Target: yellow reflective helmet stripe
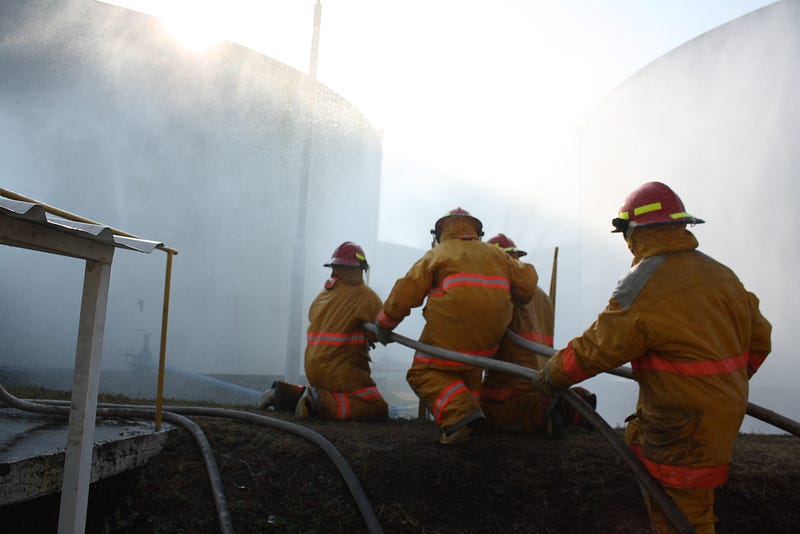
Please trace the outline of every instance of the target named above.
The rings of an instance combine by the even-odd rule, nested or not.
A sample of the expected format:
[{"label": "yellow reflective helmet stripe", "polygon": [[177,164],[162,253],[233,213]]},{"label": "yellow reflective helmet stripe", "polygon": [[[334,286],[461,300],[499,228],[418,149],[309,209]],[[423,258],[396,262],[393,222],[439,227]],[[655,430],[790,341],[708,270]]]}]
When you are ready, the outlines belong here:
[{"label": "yellow reflective helmet stripe", "polygon": [[[643,206],[634,209],[634,216],[638,216],[641,215],[662,209],[661,203],[657,202]],[[678,212],[669,215],[671,219],[689,218],[694,217],[687,212]],[[629,211],[618,213],[617,218],[625,220],[629,220]]]},{"label": "yellow reflective helmet stripe", "polygon": [[679,212],[677,213],[671,214],[670,217],[674,219],[683,218],[687,218],[692,217],[689,213],[685,212]]},{"label": "yellow reflective helmet stripe", "polygon": [[634,208],[634,216],[638,216],[655,211],[661,210],[662,206],[661,202],[657,202],[649,204]]}]

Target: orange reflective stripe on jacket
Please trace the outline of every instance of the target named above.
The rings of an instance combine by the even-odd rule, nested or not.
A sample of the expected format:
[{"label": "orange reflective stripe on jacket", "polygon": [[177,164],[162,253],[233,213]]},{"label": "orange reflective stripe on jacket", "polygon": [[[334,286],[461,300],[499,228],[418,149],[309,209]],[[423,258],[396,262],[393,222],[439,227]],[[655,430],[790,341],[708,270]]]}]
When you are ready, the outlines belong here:
[{"label": "orange reflective stripe on jacket", "polygon": [[307,332],[307,343],[310,345],[333,345],[337,346],[350,345],[357,345],[366,343],[367,339],[363,332],[349,333],[325,332]]},{"label": "orange reflective stripe on jacket", "polygon": [[382,310],[380,310],[377,316],[377,321],[380,326],[388,330],[393,330],[399,323],[399,321],[395,321],[390,317]]},{"label": "orange reflective stripe on jacket", "polygon": [[455,287],[464,286],[469,286],[510,290],[510,283],[508,277],[497,275],[484,275],[473,273],[457,273],[443,279],[440,286],[432,289],[428,295],[433,297],[444,295],[446,291]]},{"label": "orange reflective stripe on jacket", "polygon": [[[440,365],[459,368],[468,367],[468,364],[441,358],[436,358],[420,351],[416,351],[413,358],[414,362],[431,364],[436,365]],[[482,357],[491,357],[497,352],[497,346],[493,349],[485,351],[467,351],[463,350],[457,351],[468,355]]]},{"label": "orange reflective stripe on jacket", "polygon": [[724,465],[708,467],[695,467],[660,464],[648,459],[644,455],[642,446],[637,443],[631,443],[630,448],[642,462],[650,473],[662,484],[669,487],[684,488],[712,488],[721,486],[726,482],[729,470],[729,465]]},{"label": "orange reflective stripe on jacket", "polygon": [[684,361],[671,361],[656,354],[651,353],[631,362],[632,368],[636,371],[647,370],[668,372],[684,376],[703,376],[723,374],[743,369],[747,366],[749,355],[746,353],[718,360]]},{"label": "orange reflective stripe on jacket", "polygon": [[441,423],[442,414],[444,410],[451,401],[461,393],[469,391],[465,384],[462,380],[458,380],[453,382],[443,389],[439,396],[436,400],[432,409],[437,424]]},{"label": "orange reflective stripe on jacket", "polygon": [[553,336],[544,334],[537,332],[515,332],[519,335],[527,340],[546,345],[552,347],[553,343]]},{"label": "orange reflective stripe on jacket", "polygon": [[569,342],[566,348],[561,351],[561,362],[563,371],[573,383],[580,382],[590,377],[583,369],[578,362],[571,342]]}]

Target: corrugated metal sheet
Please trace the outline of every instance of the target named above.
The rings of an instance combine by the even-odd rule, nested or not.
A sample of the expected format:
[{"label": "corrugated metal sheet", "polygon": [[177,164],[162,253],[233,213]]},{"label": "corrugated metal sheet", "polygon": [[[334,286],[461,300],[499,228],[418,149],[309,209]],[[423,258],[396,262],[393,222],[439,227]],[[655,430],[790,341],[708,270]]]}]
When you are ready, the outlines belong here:
[{"label": "corrugated metal sheet", "polygon": [[75,234],[83,238],[92,240],[119,248],[133,250],[149,254],[158,246],[164,244],[156,241],[120,236],[114,234],[112,229],[105,226],[72,221],[55,217],[47,213],[44,207],[38,204],[0,197],[0,213],[50,227],[59,231]]}]

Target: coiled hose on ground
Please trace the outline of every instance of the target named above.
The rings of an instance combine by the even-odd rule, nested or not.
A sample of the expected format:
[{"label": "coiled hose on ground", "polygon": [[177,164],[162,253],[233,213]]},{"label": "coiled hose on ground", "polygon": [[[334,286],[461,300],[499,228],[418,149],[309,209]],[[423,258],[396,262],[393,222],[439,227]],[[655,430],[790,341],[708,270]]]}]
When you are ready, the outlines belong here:
[{"label": "coiled hose on ground", "polygon": [[[558,391],[561,398],[587,419],[620,456],[634,473],[643,489],[651,495],[675,529],[681,533],[694,533],[694,529],[674,502],[633,453],[617,432],[579,396],[569,389]],[[473,356],[424,344],[392,332],[389,339],[408,347],[435,356],[458,362],[531,379],[537,376],[538,372],[529,368],[506,362]],[[373,323],[363,323],[363,327],[374,334],[378,331]]]},{"label": "coiled hose on ground", "polygon": [[[232,526],[219,470],[211,447],[199,426],[183,415],[221,417],[240,420],[289,432],[309,441],[321,449],[332,461],[340,473],[352,495],[370,533],[378,534],[384,532],[360,483],[350,466],[336,447],[320,434],[300,425],[248,412],[226,409],[190,406],[165,406],[162,415],[164,420],[184,426],[192,433],[199,445],[205,461],[215,503],[220,529],[223,534],[233,533]],[[41,401],[33,402],[16,398],[0,385],[0,401],[7,405],[24,411],[61,416],[69,416],[69,406],[63,406],[66,401]],[[97,416],[154,419],[155,410],[153,406],[131,405],[98,404]]]}]

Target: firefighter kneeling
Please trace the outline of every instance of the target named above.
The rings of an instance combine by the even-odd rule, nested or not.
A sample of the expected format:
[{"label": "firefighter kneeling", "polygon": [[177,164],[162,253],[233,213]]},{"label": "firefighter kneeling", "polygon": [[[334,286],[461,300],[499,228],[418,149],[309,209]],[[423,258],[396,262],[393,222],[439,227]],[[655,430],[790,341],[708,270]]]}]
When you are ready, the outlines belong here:
[{"label": "firefighter kneeling", "polygon": [[[487,427],[495,430],[547,435],[560,438],[563,426],[578,426],[592,430],[584,418],[568,404],[560,401],[557,396],[545,395],[535,391],[531,382],[526,378],[487,369],[484,376],[481,400],[481,406],[485,414]],[[551,300],[545,292],[537,286],[529,303],[514,302],[512,319],[508,329],[525,339],[551,347],[553,346],[554,310]],[[504,337],[494,358],[503,361],[541,371],[547,359],[517,345],[508,338]],[[487,243],[496,245],[518,261],[528,253],[517,248],[513,240],[501,233],[489,239]],[[596,408],[596,396],[583,388],[575,387],[574,391],[582,397],[592,408]]]},{"label": "firefighter kneeling", "polygon": [[298,417],[340,420],[385,421],[388,417],[388,406],[371,377],[369,348],[375,337],[363,328],[363,322],[371,322],[383,304],[375,292],[364,283],[362,272],[369,269],[363,249],[356,244],[348,241],[336,248],[330,261],[323,266],[333,268],[323,290],[310,305],[305,356],[305,370],[310,386],[306,387],[277,381],[262,396],[258,406],[261,409],[293,410]]}]

